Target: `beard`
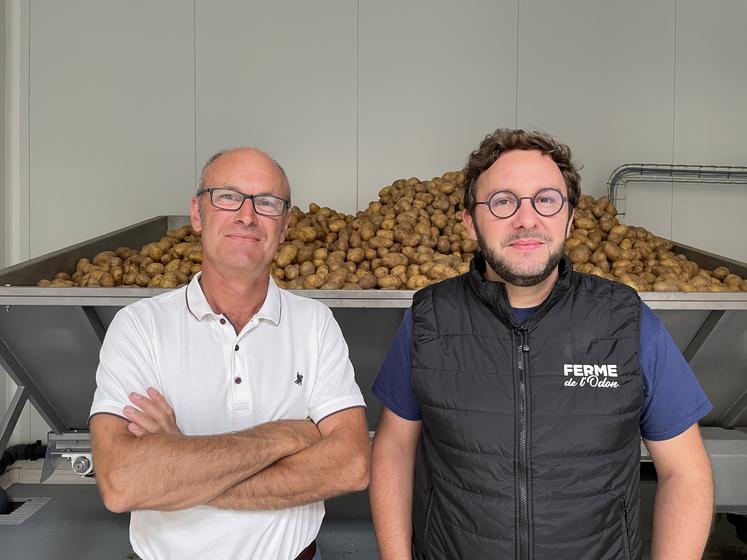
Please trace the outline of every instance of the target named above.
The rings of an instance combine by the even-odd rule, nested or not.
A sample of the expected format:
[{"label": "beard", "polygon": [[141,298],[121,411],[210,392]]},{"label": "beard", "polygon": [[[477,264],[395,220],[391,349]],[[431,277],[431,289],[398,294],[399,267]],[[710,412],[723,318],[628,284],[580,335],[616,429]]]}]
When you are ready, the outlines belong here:
[{"label": "beard", "polygon": [[475,222],[475,230],[480,249],[487,263],[504,282],[519,287],[528,287],[537,285],[549,277],[561,261],[563,254],[563,248],[562,244],[554,250],[550,244],[551,238],[529,232],[512,235],[501,243],[504,247],[519,239],[538,239],[547,244],[550,251],[547,259],[543,266],[537,267],[533,270],[521,270],[500,256],[487,244]]}]

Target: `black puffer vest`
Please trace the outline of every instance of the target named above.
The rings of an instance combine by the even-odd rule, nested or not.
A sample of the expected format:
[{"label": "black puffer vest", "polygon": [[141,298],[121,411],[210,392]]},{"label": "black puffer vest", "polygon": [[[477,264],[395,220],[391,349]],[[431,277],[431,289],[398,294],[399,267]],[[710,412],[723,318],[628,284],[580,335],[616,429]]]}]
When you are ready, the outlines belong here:
[{"label": "black puffer vest", "polygon": [[636,560],[642,556],[639,511],[640,412],[643,396],[639,367],[640,300],[634,291],[620,284],[573,272],[567,258],[560,263],[560,276],[547,300],[524,324],[516,325],[502,284],[484,280],[485,260],[477,254],[471,272],[416,292],[413,304],[413,386],[423,413],[423,432],[417,456],[413,510],[413,550],[419,559]]}]

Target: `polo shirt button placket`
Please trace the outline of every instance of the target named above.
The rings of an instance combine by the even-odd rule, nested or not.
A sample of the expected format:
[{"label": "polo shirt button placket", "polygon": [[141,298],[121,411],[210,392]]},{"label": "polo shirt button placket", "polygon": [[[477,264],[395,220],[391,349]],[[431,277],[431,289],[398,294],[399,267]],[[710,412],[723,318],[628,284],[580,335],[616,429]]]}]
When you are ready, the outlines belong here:
[{"label": "polo shirt button placket", "polygon": [[248,404],[248,393],[249,387],[243,385],[242,361],[238,353],[240,346],[236,340],[233,348],[234,352],[233,359],[233,368],[234,372],[232,380],[235,402],[239,409],[244,409]]}]

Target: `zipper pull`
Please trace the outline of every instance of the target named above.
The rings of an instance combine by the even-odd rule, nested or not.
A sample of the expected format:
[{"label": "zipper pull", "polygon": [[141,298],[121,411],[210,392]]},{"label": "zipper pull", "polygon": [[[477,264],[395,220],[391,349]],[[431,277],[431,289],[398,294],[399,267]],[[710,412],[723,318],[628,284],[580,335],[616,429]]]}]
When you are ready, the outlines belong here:
[{"label": "zipper pull", "polygon": [[527,340],[527,329],[525,326],[521,326],[519,330],[521,334],[521,350],[524,352],[529,352],[530,349]]}]

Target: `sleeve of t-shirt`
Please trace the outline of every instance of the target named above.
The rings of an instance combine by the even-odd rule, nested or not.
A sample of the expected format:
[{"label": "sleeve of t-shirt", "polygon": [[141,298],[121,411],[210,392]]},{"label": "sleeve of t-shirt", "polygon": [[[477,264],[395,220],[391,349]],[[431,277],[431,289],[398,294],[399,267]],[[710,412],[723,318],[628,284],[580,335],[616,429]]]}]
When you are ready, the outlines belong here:
[{"label": "sleeve of t-shirt", "polygon": [[318,345],[319,351],[316,378],[309,399],[309,417],[316,423],[337,412],[350,408],[366,406],[360,390],[356,383],[352,364],[349,358],[348,347],[337,322],[328,308],[324,307],[321,317],[321,325],[318,331]]},{"label": "sleeve of t-shirt", "polygon": [[412,350],[412,326],[413,322],[411,310],[408,310],[405,314],[390,348],[380,369],[372,389],[373,394],[378,398],[383,405],[402,418],[415,421],[422,419],[422,413],[412,387],[412,372],[411,368]]},{"label": "sleeve of t-shirt", "polygon": [[712,406],[689,365],[660,320],[647,305],[642,304],[640,362],[644,388],[644,400],[640,422],[642,438],[657,441],[670,439],[680,434],[702,418],[712,410]]},{"label": "sleeve of t-shirt", "polygon": [[108,413],[123,417],[123,408],[127,405],[131,405],[129,394],[135,391],[143,395],[150,386],[160,389],[153,356],[150,351],[149,336],[143,323],[128,308],[124,308],[116,314],[107,331],[100,353],[100,359],[96,374],[96,388],[89,417],[99,413]]}]

